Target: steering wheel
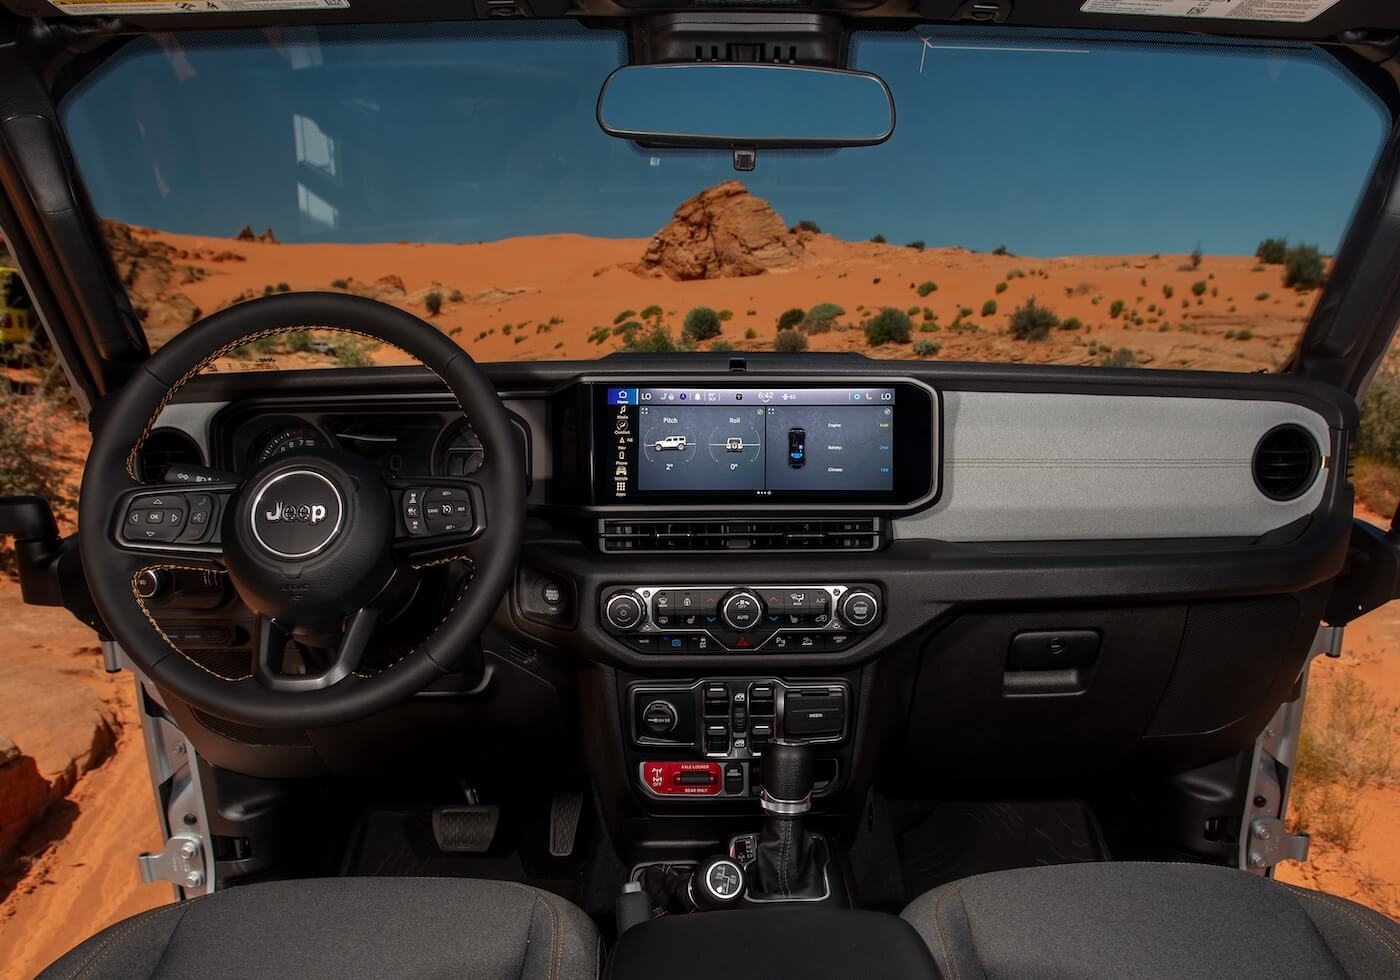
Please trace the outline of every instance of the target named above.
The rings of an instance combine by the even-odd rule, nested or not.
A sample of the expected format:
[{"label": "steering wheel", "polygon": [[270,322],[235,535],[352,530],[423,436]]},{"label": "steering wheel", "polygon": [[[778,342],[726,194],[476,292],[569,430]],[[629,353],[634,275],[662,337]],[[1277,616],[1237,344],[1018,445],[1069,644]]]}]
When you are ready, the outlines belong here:
[{"label": "steering wheel", "polygon": [[[157,685],[207,713],[241,724],[274,728],[319,728],[370,715],[411,695],[454,666],[485,627],[513,578],[525,515],[525,474],[520,441],[494,388],[467,353],[433,327],[407,312],[368,299],[336,293],[293,293],[246,301],[212,315],[187,329],[153,355],[116,395],[96,433],[84,473],[79,498],[80,552],[94,606],[131,661]],[[366,338],[398,349],[419,361],[448,387],[483,447],[482,465],[471,477],[391,479],[353,453],[325,449],[283,454],[237,483],[141,483],[137,456],[165,406],[184,385],[217,359],[250,342],[293,329],[315,329]],[[227,576],[235,593],[258,618],[247,676],[226,677],[189,658],[155,620],[142,592],[144,571],[198,571]],[[377,623],[402,606],[408,583],[428,567],[460,560],[470,562],[471,574],[440,624],[403,658],[377,673],[360,670]],[[312,674],[286,654],[289,638],[308,638],[332,652],[325,670]]]}]

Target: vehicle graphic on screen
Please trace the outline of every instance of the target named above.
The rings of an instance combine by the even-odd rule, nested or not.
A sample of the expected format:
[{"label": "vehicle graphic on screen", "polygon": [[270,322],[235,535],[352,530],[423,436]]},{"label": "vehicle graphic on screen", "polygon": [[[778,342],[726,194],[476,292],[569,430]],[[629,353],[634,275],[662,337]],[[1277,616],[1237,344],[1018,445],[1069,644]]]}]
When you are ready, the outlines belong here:
[{"label": "vehicle graphic on screen", "polygon": [[788,430],[788,465],[793,468],[800,468],[804,466],[806,461],[805,439],[806,435],[805,428],[795,427]]},{"label": "vehicle graphic on screen", "polygon": [[653,446],[654,450],[658,451],[674,450],[679,451],[683,451],[687,448],[688,442],[686,435],[669,435],[656,440]]},{"label": "vehicle graphic on screen", "polygon": [[744,448],[744,443],[742,437],[730,437],[726,439],[725,446],[726,452],[733,453],[742,452]]}]

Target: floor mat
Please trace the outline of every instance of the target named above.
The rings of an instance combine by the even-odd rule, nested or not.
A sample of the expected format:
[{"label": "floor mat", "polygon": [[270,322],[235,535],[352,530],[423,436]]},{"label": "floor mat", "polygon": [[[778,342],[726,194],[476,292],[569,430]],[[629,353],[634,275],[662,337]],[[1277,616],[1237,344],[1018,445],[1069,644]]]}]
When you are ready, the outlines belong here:
[{"label": "floor mat", "polygon": [[898,838],[907,897],[911,899],[939,885],[981,873],[1033,866],[1101,861],[1109,858],[1102,836],[1089,808],[1079,801],[1050,801],[1046,802],[944,802],[938,804]]},{"label": "floor mat", "polygon": [[577,899],[585,872],[584,862],[571,858],[556,858],[549,855],[547,826],[537,826],[539,821],[522,819],[519,814],[502,813],[498,835],[491,849],[483,854],[452,853],[439,850],[433,833],[431,809],[372,809],[365,814],[353,834],[340,869],[343,876],[406,876],[461,877],[520,882],[542,888],[572,901]]}]

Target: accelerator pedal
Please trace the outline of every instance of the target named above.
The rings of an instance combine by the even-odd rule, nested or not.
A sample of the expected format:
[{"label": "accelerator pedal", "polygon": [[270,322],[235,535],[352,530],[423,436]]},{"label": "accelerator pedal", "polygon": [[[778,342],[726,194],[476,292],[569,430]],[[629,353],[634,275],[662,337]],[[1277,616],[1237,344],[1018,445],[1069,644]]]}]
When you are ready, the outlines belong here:
[{"label": "accelerator pedal", "polygon": [[444,852],[482,854],[489,850],[496,834],[500,816],[499,807],[492,805],[455,805],[435,807],[432,814],[432,829],[438,848]]},{"label": "accelerator pedal", "polygon": [[550,854],[554,857],[569,857],[573,852],[583,807],[584,794],[580,792],[558,792],[553,795],[550,818]]}]

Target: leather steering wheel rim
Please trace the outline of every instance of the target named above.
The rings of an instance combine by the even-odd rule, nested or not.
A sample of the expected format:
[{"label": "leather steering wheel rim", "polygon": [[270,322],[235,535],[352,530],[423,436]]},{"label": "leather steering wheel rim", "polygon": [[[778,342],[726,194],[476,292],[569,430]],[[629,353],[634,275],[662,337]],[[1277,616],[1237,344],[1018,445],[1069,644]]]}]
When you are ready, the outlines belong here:
[{"label": "leather steering wheel rim", "polygon": [[[369,299],[340,293],[290,293],[247,301],[216,313],[184,330],[147,360],[104,409],[84,471],[79,498],[80,552],[94,606],[130,660],[156,685],[198,709],[236,723],[269,728],[318,728],[364,718],[411,696],[452,668],[485,628],[513,579],[525,517],[525,471],[518,435],[494,387],[466,352],[429,324],[407,312]],[[152,489],[137,478],[137,452],[167,403],[182,386],[218,358],[255,339],[298,328],[358,335],[404,351],[438,377],[455,397],[483,448],[482,466],[471,478],[483,529],[454,552],[423,565],[461,558],[470,561],[474,571],[439,626],[407,655],[374,675],[349,674],[321,688],[298,690],[274,689],[255,676],[233,679],[215,673],[185,655],[160,628],[136,590],[137,576],[148,567],[228,572],[222,556],[190,556],[176,548],[174,558],[124,541],[121,526],[134,495]],[[258,476],[253,474],[228,491],[227,514],[247,503],[239,497]],[[375,514],[376,525],[393,526],[393,511],[385,518]],[[179,488],[197,492],[199,484]]]}]

